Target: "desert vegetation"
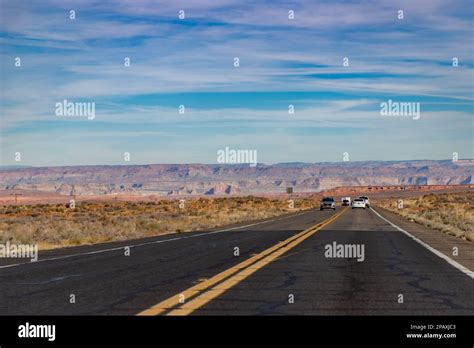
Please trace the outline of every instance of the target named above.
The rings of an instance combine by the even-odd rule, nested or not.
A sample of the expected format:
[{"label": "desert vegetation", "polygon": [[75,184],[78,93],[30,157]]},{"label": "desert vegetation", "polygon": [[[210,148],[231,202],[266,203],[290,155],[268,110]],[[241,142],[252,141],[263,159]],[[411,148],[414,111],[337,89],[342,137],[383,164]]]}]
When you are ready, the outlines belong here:
[{"label": "desert vegetation", "polygon": [[66,204],[4,205],[0,207],[0,240],[3,244],[7,241],[14,243],[36,243],[42,249],[89,244],[146,237],[172,233],[180,233],[205,229],[250,220],[268,218],[289,212],[312,208],[319,203],[310,199],[296,199],[294,209],[289,209],[287,201],[281,199],[259,198],[250,196],[235,198],[194,199],[183,202],[176,200],[165,200],[150,202],[78,202],[73,209]]},{"label": "desert vegetation", "polygon": [[375,203],[384,208],[423,225],[466,240],[474,241],[474,191],[467,192],[451,193],[429,194],[415,198],[403,198],[403,208],[400,208],[396,198],[379,200]]}]

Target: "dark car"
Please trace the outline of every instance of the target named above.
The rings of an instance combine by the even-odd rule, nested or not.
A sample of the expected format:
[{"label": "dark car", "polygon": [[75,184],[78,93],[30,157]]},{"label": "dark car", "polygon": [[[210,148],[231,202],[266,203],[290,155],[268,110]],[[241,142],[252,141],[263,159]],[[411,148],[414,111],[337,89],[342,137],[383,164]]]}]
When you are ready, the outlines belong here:
[{"label": "dark car", "polygon": [[336,204],[335,200],[331,197],[324,197],[320,202],[320,210],[328,209],[332,209],[335,210],[336,208]]}]

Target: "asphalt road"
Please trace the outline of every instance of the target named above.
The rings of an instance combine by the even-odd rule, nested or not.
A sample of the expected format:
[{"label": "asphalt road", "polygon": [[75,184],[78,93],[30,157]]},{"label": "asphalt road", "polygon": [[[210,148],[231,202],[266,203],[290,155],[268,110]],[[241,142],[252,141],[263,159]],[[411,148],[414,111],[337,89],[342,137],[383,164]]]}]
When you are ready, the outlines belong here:
[{"label": "asphalt road", "polygon": [[[0,265],[0,315],[80,315],[98,314],[117,315],[154,314],[229,315],[295,315],[395,314],[474,315],[474,280],[377,216],[372,210],[344,210],[338,208],[337,212],[312,210],[256,224],[251,222],[227,231],[215,230],[210,232],[175,234],[138,241],[68,249],[40,254],[40,262],[7,267]],[[329,258],[325,256],[326,246],[335,242],[339,245],[359,245],[364,247],[364,260],[360,262],[353,258]],[[336,219],[317,230],[309,228],[332,217]],[[126,257],[123,247],[127,245],[134,245]],[[72,293],[75,297],[75,303],[70,303]],[[240,255],[235,255],[237,247]]]}]

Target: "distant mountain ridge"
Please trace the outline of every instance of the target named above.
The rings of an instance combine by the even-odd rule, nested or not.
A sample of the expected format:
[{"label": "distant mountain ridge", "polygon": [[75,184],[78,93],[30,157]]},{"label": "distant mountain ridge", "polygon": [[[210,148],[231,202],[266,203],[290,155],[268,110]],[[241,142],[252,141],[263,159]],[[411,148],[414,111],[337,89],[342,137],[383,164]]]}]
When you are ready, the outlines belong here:
[{"label": "distant mountain ridge", "polygon": [[315,192],[341,186],[394,185],[440,185],[473,184],[474,160],[461,160],[454,162],[447,160],[419,160],[415,161],[384,161],[320,163],[280,163],[272,165],[259,164],[255,167],[244,165],[210,164],[160,164],[138,165],[107,165],[11,168],[0,168],[0,190],[24,189],[58,193],[68,195],[72,194],[93,195],[126,193],[153,194],[163,196],[175,195],[222,194],[247,194],[280,193],[285,192],[286,187],[293,187],[295,192]]}]

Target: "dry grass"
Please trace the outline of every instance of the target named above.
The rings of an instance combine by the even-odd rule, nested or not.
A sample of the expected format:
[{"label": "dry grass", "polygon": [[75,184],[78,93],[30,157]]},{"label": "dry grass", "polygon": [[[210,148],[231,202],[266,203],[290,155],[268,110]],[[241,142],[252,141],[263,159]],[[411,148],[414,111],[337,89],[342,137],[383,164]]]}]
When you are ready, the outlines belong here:
[{"label": "dry grass", "polygon": [[88,244],[153,236],[171,233],[194,231],[245,221],[271,217],[294,211],[312,208],[318,204],[316,201],[308,199],[295,200],[295,209],[289,210],[287,201],[274,199],[250,197],[236,198],[195,199],[186,201],[185,209],[179,209],[179,201],[133,202],[85,202],[77,203],[74,210],[63,204],[47,204],[8,206],[1,206],[0,211],[0,242],[38,244],[41,249]]},{"label": "dry grass", "polygon": [[416,198],[403,198],[403,209],[399,209],[397,203],[396,199],[385,199],[375,202],[380,206],[384,208],[423,225],[466,240],[474,241],[474,192],[462,192],[458,193],[429,194]]}]

